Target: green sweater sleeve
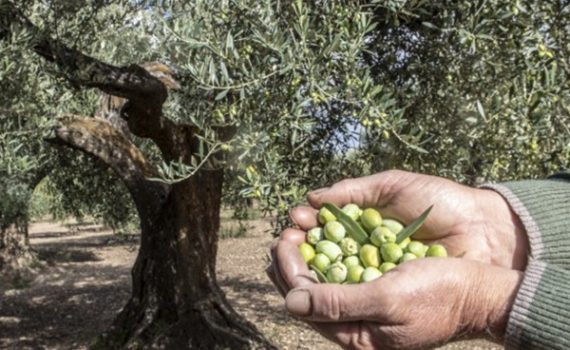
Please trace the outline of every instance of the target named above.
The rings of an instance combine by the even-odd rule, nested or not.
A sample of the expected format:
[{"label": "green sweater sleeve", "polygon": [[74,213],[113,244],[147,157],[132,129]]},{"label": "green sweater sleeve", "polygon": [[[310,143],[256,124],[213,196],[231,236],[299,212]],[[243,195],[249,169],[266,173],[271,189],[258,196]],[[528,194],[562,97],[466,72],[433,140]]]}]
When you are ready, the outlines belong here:
[{"label": "green sweater sleeve", "polygon": [[480,187],[495,190],[505,198],[513,210],[520,218],[526,230],[530,245],[530,256],[534,259],[557,264],[566,268],[570,269],[570,175],[561,174],[546,180],[532,180],[513,182],[507,182],[495,185],[484,185]]},{"label": "green sweater sleeve", "polygon": [[513,210],[520,218],[526,230],[530,245],[530,255],[523,282],[517,294],[513,308],[510,314],[505,337],[505,345],[507,349],[519,349],[524,350],[537,349],[542,350],[551,349],[555,350],[570,349],[570,173],[560,173],[546,180],[533,180],[503,183],[496,185],[485,185],[480,187],[495,190],[505,198]]},{"label": "green sweater sleeve", "polygon": [[505,336],[505,349],[534,350],[565,350],[570,349],[570,291],[569,287],[570,271],[556,265],[534,260],[530,260],[524,278],[511,311]]}]

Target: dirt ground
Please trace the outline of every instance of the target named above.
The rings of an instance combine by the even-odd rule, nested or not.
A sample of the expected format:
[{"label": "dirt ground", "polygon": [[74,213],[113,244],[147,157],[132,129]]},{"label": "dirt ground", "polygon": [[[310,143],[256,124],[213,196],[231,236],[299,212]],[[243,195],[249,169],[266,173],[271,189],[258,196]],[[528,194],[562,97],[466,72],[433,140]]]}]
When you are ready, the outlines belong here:
[{"label": "dirt ground", "polygon": [[[47,222],[41,222],[31,225],[31,243],[38,253],[44,266],[34,279],[16,281],[0,286],[0,349],[50,349],[65,350],[85,349],[92,338],[104,330],[128,298],[130,291],[130,270],[136,256],[138,238],[134,236],[117,236],[97,225],[89,224],[75,225],[63,225]],[[248,221],[249,228],[245,237],[224,239],[220,243],[217,266],[219,282],[235,309],[252,322],[280,349],[314,349],[319,350],[339,348],[285,313],[282,300],[263,271],[266,263],[262,263],[271,239],[268,222],[264,220]],[[476,340],[451,344],[441,349],[501,349],[496,345],[484,341]]]}]

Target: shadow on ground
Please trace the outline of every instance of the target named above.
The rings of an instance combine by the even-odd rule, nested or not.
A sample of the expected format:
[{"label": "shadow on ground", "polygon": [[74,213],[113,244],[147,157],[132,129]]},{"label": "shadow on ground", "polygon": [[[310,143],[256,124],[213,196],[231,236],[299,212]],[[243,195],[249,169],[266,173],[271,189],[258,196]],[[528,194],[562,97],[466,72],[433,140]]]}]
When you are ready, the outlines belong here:
[{"label": "shadow on ground", "polygon": [[[57,347],[59,349],[77,349],[81,340],[86,343],[92,338],[102,332],[111,322],[114,316],[121,308],[130,294],[130,286],[129,269],[120,267],[99,267],[91,269],[63,269],[59,272],[53,271],[46,276],[39,276],[30,288],[6,291],[0,300],[0,348],[13,349],[37,349]],[[74,339],[74,343],[68,343],[70,339]],[[76,334],[81,334],[79,340]]]},{"label": "shadow on ground", "polygon": [[225,293],[231,296],[232,304],[240,313],[249,310],[255,310],[257,319],[271,318],[272,322],[283,325],[289,324],[296,321],[285,312],[283,306],[275,303],[273,299],[268,299],[266,295],[276,293],[275,287],[267,281],[247,278],[242,276],[232,277],[220,278],[219,283]]}]

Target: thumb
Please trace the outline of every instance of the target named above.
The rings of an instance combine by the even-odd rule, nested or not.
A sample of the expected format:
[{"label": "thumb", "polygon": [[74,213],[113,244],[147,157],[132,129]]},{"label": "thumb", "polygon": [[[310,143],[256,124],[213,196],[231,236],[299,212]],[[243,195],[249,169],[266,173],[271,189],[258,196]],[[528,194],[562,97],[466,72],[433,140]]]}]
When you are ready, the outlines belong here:
[{"label": "thumb", "polygon": [[349,203],[354,203],[362,207],[374,207],[382,205],[380,202],[383,178],[381,174],[351,179],[346,179],[339,182],[330,187],[323,188],[315,191],[308,194],[308,200],[311,205],[316,208],[320,208],[325,203],[329,202],[338,206],[342,206]]},{"label": "thumb", "polygon": [[380,293],[374,291],[377,287],[375,282],[370,283],[349,285],[327,284],[317,284],[309,285],[293,289],[288,294],[286,298],[286,307],[287,311],[296,316],[302,317],[307,320],[319,322],[330,322],[364,320],[368,320],[377,319],[376,310],[378,310]]}]

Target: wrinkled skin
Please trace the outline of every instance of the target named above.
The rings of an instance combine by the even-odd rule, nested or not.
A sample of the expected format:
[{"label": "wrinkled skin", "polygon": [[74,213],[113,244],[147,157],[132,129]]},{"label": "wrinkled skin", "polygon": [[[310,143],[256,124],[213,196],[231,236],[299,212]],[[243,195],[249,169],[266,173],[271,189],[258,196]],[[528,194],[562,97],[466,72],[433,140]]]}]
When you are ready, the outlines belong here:
[{"label": "wrinkled skin", "polygon": [[[345,180],[334,185],[311,193],[308,198],[312,207],[299,207],[292,210],[291,217],[300,228],[285,230],[273,244],[271,250],[273,261],[266,272],[286,299],[286,310],[311,324],[320,333],[344,347],[352,349],[419,349],[432,347],[462,336],[489,336],[499,342],[503,337],[509,312],[522,279],[528,253],[526,234],[519,220],[502,197],[493,191],[466,187],[441,178],[398,171],[389,171],[367,177]],[[374,207],[380,210],[384,216],[394,218],[408,224],[433,203],[433,209],[424,225],[414,237],[426,243],[438,242],[446,246],[451,256],[460,255],[464,258],[429,258],[407,262],[388,272],[381,278],[372,282],[356,285],[316,284],[296,247],[304,240],[305,231],[317,225],[317,210],[324,202],[332,202],[339,206],[356,202],[361,208]]]}]

